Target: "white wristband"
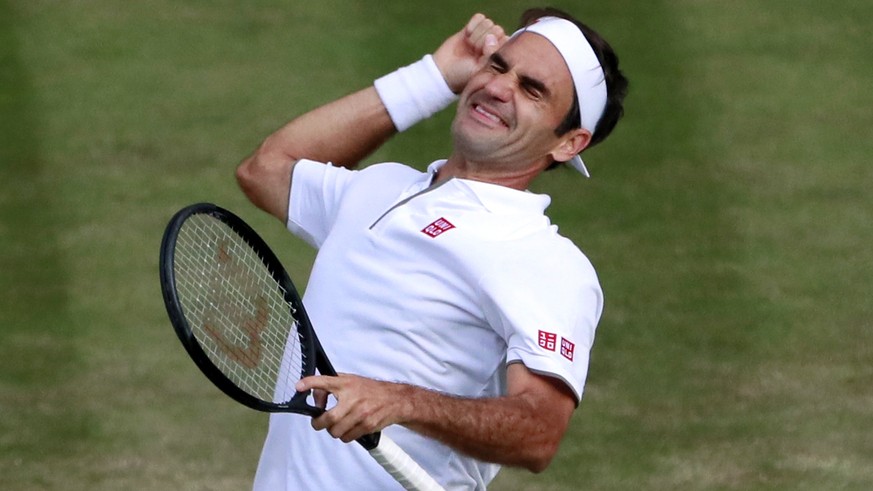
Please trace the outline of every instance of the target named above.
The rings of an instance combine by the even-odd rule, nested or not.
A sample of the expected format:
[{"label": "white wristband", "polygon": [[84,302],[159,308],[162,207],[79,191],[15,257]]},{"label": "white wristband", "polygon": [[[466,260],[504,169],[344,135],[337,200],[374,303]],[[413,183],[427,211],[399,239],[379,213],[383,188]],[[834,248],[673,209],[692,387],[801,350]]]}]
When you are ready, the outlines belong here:
[{"label": "white wristband", "polygon": [[457,97],[451,90],[442,75],[431,55],[426,55],[420,60],[410,65],[401,68],[376,80],[374,85],[394,124],[398,131],[403,131],[438,112],[454,102]]}]

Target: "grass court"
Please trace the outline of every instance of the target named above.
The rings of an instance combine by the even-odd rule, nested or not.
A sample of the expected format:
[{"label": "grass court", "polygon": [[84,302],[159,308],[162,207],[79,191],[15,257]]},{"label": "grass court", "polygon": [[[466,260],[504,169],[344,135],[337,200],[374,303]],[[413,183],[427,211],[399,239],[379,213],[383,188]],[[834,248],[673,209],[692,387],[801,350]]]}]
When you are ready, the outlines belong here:
[{"label": "grass court", "polygon": [[[553,195],[550,217],[586,252],[599,271],[606,297],[584,400],[553,465],[541,475],[506,469],[493,484],[493,490],[870,490],[873,486],[873,151],[872,3],[865,1],[556,0],[553,5],[574,12],[610,39],[632,84],[624,120],[607,143],[585,154],[594,178],[587,182],[570,171],[553,171],[533,189]],[[385,1],[201,0],[117,2],[106,0],[0,0],[0,488],[12,490],[249,490],[266,427],[266,416],[234,404],[203,379],[175,339],[161,301],[156,258],[164,225],[175,210],[195,201],[212,201],[236,211],[262,233],[300,284],[304,284],[314,253],[246,202],[234,183],[233,168],[268,134],[294,115],[359,88],[432,50],[479,9],[511,30],[528,1]],[[448,153],[450,110],[396,138],[367,161],[404,160],[421,168]]]}]

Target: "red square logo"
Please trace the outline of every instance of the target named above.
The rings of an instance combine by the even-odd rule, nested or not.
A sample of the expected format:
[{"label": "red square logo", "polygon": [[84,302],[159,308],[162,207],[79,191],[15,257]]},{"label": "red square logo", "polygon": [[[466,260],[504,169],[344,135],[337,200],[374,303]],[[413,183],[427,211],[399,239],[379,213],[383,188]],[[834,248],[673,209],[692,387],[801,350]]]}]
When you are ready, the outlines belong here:
[{"label": "red square logo", "polygon": [[550,351],[555,351],[556,347],[557,336],[556,334],[547,332],[540,330],[538,334],[538,343],[540,347]]},{"label": "red square logo", "polygon": [[573,360],[575,344],[568,340],[562,337],[561,342],[561,355],[571,361]]},{"label": "red square logo", "polygon": [[454,225],[444,218],[441,217],[420,231],[432,238],[435,238],[445,232],[455,227]]}]

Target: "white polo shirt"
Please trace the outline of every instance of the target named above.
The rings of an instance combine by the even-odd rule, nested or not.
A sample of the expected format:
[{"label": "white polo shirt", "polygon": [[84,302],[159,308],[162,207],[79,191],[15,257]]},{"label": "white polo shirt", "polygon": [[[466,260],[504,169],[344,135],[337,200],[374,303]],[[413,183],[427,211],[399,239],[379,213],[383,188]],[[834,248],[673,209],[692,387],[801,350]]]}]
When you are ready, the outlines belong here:
[{"label": "white polo shirt", "polygon": [[[489,397],[504,394],[506,364],[520,362],[532,371],[562,379],[581,400],[596,325],[602,312],[602,293],[593,266],[572,242],[561,236],[543,213],[551,198],[496,185],[454,178],[430,187],[433,174],[444,161],[434,162],[425,174],[402,164],[377,164],[356,172],[305,160],[295,164],[287,228],[319,249],[303,301],[324,347],[336,370],[378,379],[408,383],[465,397]],[[307,417],[276,414],[270,417],[270,427],[255,482],[255,490],[298,489],[402,489],[358,444],[347,445],[311,428]],[[399,426],[391,426],[384,431],[447,489],[484,489],[496,474],[500,466],[475,460]]]}]

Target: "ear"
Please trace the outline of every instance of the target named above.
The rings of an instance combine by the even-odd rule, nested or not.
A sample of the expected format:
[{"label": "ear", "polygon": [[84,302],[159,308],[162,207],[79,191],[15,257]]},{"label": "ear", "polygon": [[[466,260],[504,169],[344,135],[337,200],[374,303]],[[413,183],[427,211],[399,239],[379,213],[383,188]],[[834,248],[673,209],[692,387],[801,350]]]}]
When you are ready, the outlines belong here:
[{"label": "ear", "polygon": [[559,162],[566,162],[583,151],[587,147],[591,140],[592,135],[588,130],[582,129],[575,129],[562,136],[557,146],[552,150],[551,155],[553,160]]}]

